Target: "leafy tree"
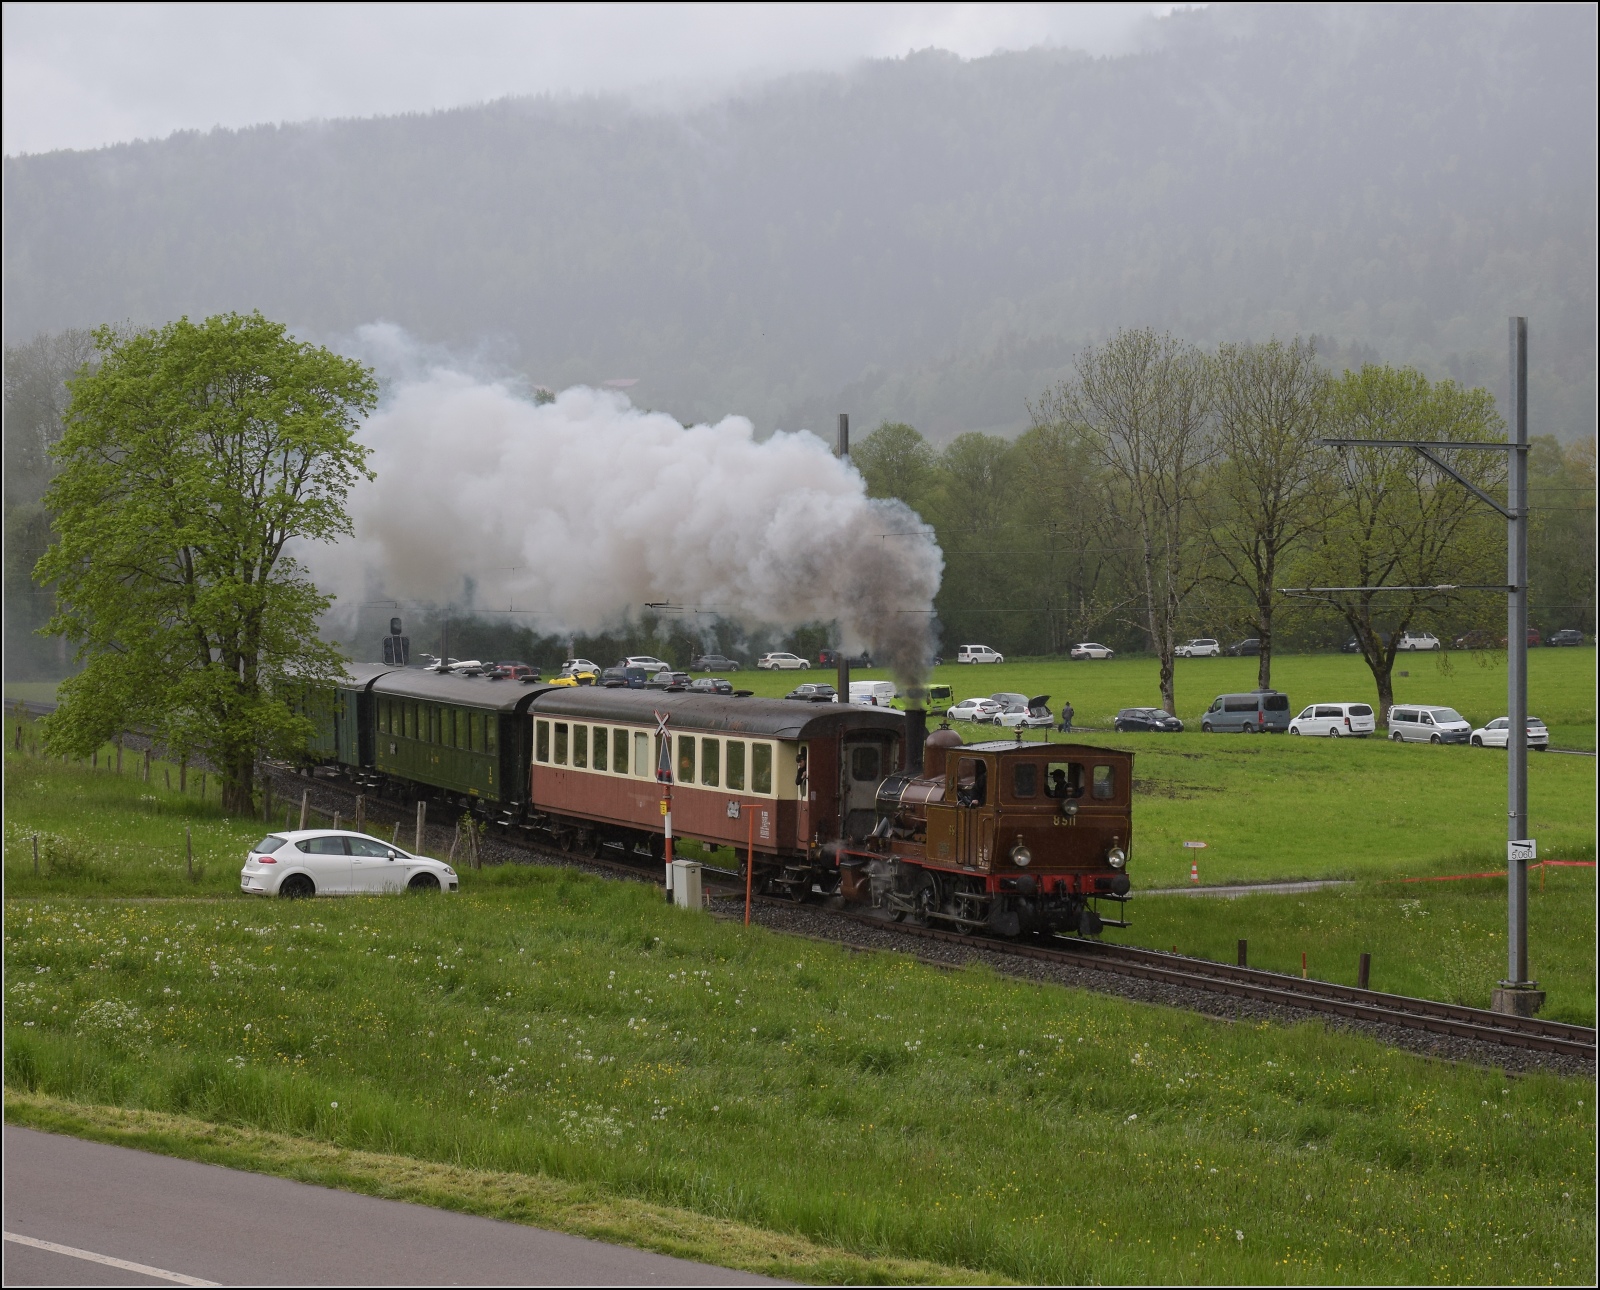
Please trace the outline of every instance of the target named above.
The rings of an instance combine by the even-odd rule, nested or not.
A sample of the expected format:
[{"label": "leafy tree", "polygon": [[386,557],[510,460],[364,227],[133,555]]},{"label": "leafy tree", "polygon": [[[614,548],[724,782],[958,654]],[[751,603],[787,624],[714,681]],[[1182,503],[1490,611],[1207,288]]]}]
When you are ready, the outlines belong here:
[{"label": "leafy tree", "polygon": [[365,470],[367,451],[354,438],[359,419],[376,401],[376,380],[361,364],[289,338],[284,327],[257,314],[224,315],[124,336],[104,327],[94,333],[101,365],[73,381],[67,433],[53,453],[61,468],[44,501],[55,516],[57,539],[38,563],[35,577],[57,585],[57,611],[48,628],[74,641],[85,669],[61,686],[61,706],[45,725],[51,749],[81,755],[130,725],[144,725],[176,752],[206,752],[221,773],[225,809],[251,810],[256,756],[302,744],[308,728],[286,701],[295,685],[332,679],[344,669],[338,649],[317,637],[317,620],[331,602],[307,580],[290,550],[295,543],[333,540],[350,532],[344,497]]},{"label": "leafy tree", "polygon": [[1549,436],[1535,439],[1530,453],[1529,492],[1531,511],[1529,541],[1530,617],[1546,634],[1570,626],[1591,634],[1595,632],[1596,524],[1596,438],[1592,436],[1565,447]]},{"label": "leafy tree", "polygon": [[1258,686],[1269,689],[1280,570],[1288,553],[1316,522],[1313,494],[1326,481],[1327,452],[1316,447],[1326,412],[1331,381],[1310,343],[1297,339],[1287,344],[1276,340],[1263,344],[1223,344],[1214,358],[1217,445],[1221,455],[1216,473],[1214,547],[1224,581],[1250,598],[1250,625],[1260,640]]},{"label": "leafy tree", "polygon": [[[1379,720],[1384,724],[1393,701],[1392,672],[1399,635],[1456,600],[1460,594],[1431,590],[1442,585],[1498,584],[1504,579],[1503,519],[1416,453],[1404,448],[1353,448],[1337,456],[1326,509],[1297,580],[1307,585],[1354,588],[1325,594],[1352,630],[1376,684]],[[1333,386],[1329,421],[1339,438],[1504,441],[1504,426],[1487,391],[1464,388],[1448,380],[1432,384],[1415,369],[1370,365],[1346,374]],[[1486,491],[1503,486],[1506,472],[1504,453],[1469,451],[1440,454],[1457,471]],[[1389,586],[1413,590],[1374,591]]]}]

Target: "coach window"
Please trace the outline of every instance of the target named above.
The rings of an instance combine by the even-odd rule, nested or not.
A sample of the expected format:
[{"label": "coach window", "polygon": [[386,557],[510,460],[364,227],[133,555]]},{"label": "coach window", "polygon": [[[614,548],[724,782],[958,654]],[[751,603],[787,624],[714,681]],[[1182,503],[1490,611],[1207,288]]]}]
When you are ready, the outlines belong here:
[{"label": "coach window", "polygon": [[446,708],[441,710],[441,742],[446,746],[454,747],[458,746],[456,726],[459,713],[454,708]]},{"label": "coach window", "polygon": [[701,743],[701,785],[715,788],[719,786],[720,778],[720,756],[719,741],[713,738],[702,738]]},{"label": "coach window", "polygon": [[692,736],[680,735],[678,739],[677,752],[677,770],[676,779],[679,784],[693,784],[695,780],[695,741]]},{"label": "coach window", "polygon": [[550,722],[540,719],[536,724],[536,744],[535,757],[538,762],[545,763],[550,762]]},{"label": "coach window", "polygon": [[428,719],[428,742],[436,745],[440,743],[441,711],[436,705],[428,705],[427,713]]},{"label": "coach window", "polygon": [[491,714],[485,714],[486,751],[492,755],[497,753],[497,739],[498,719]]},{"label": "coach window", "polygon": [[589,728],[585,725],[578,724],[573,726],[573,754],[572,765],[579,768],[588,768],[588,738]]},{"label": "coach window", "polygon": [[612,770],[617,773],[624,774],[628,773],[628,731],[616,727],[613,731],[612,747],[613,751]]},{"label": "coach window", "polygon": [[388,701],[380,698],[377,703],[377,728],[380,733],[389,733],[388,720],[389,716]]},{"label": "coach window", "polygon": [[633,735],[633,774],[640,777],[649,777],[652,772],[652,764],[650,760],[650,737],[647,733],[635,731]]},{"label": "coach window", "polygon": [[1116,792],[1114,766],[1102,764],[1094,766],[1092,786],[1092,797],[1097,800],[1112,800]]},{"label": "coach window", "polygon": [[569,727],[567,723],[555,723],[554,729],[555,735],[555,743],[554,760],[555,764],[565,766],[568,762]]},{"label": "coach window", "polygon": [[480,753],[484,751],[483,737],[484,713],[473,712],[469,716],[471,748],[475,751]]},{"label": "coach window", "polygon": [[751,750],[752,762],[752,792],[770,795],[773,791],[773,746],[769,743],[754,743]]},{"label": "coach window", "polygon": [[465,710],[458,710],[456,714],[455,729],[455,744],[457,748],[470,750],[472,745],[470,734],[470,713]]},{"label": "coach window", "polygon": [[593,769],[603,771],[608,769],[608,730],[604,727],[595,727],[593,731]]},{"label": "coach window", "polygon": [[743,741],[729,740],[726,744],[726,788],[736,791],[745,791],[745,763],[746,745]]}]

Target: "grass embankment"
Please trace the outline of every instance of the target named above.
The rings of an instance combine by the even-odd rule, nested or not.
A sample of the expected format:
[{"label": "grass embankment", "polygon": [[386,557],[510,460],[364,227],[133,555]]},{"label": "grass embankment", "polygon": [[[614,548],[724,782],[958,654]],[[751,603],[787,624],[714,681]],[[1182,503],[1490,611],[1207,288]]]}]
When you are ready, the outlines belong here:
[{"label": "grass embankment", "polygon": [[[586,1187],[597,1202],[669,1206],[866,1258],[895,1258],[1031,1282],[1130,1281],[1593,1281],[1593,1085],[1436,1064],[1312,1025],[1288,1030],[1240,1025],[967,971],[944,973],[898,956],[852,954],[666,908],[652,890],[523,866],[483,873],[460,899],[357,899],[321,902],[14,900],[7,905],[7,1086],[78,1103],[138,1108],[305,1141],[306,1168],[331,1146],[500,1175],[536,1175]],[[789,1265],[778,1257],[765,1266],[812,1279],[920,1279],[931,1273],[845,1262]],[[500,1212],[467,1187],[460,1207]],[[196,1152],[169,1126],[169,1149]]]}]

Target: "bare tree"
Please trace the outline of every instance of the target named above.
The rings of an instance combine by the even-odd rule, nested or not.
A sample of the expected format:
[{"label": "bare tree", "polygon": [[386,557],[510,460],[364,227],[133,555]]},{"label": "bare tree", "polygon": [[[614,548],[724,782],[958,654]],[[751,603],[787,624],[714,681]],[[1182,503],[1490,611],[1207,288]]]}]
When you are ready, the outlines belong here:
[{"label": "bare tree", "polygon": [[1074,428],[1091,448],[1112,482],[1108,503],[1136,544],[1143,627],[1158,657],[1163,705],[1175,715],[1174,650],[1183,601],[1202,576],[1206,539],[1198,498],[1202,477],[1214,451],[1209,424],[1211,379],[1207,359],[1193,346],[1147,329],[1121,331],[1103,345],[1085,350],[1076,363],[1076,380],[1059,384],[1030,409],[1036,424],[1057,423]]},{"label": "bare tree", "polygon": [[1313,344],[1298,338],[1290,343],[1220,345],[1214,363],[1218,459],[1214,536],[1216,557],[1224,581],[1244,592],[1251,604],[1251,625],[1260,642],[1258,686],[1270,689],[1274,618],[1279,572],[1287,553],[1318,522],[1313,497],[1325,479],[1331,455],[1315,446],[1328,409],[1331,376],[1317,361]]}]

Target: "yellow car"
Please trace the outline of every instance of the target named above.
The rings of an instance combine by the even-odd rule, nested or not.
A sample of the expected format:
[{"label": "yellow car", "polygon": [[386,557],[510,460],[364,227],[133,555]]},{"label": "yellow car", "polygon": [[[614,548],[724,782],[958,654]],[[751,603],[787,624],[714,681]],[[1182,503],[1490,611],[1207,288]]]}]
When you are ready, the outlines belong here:
[{"label": "yellow car", "polygon": [[570,671],[563,671],[545,684],[556,686],[568,686],[572,687],[597,685],[598,679],[597,673],[588,670],[581,669]]}]

